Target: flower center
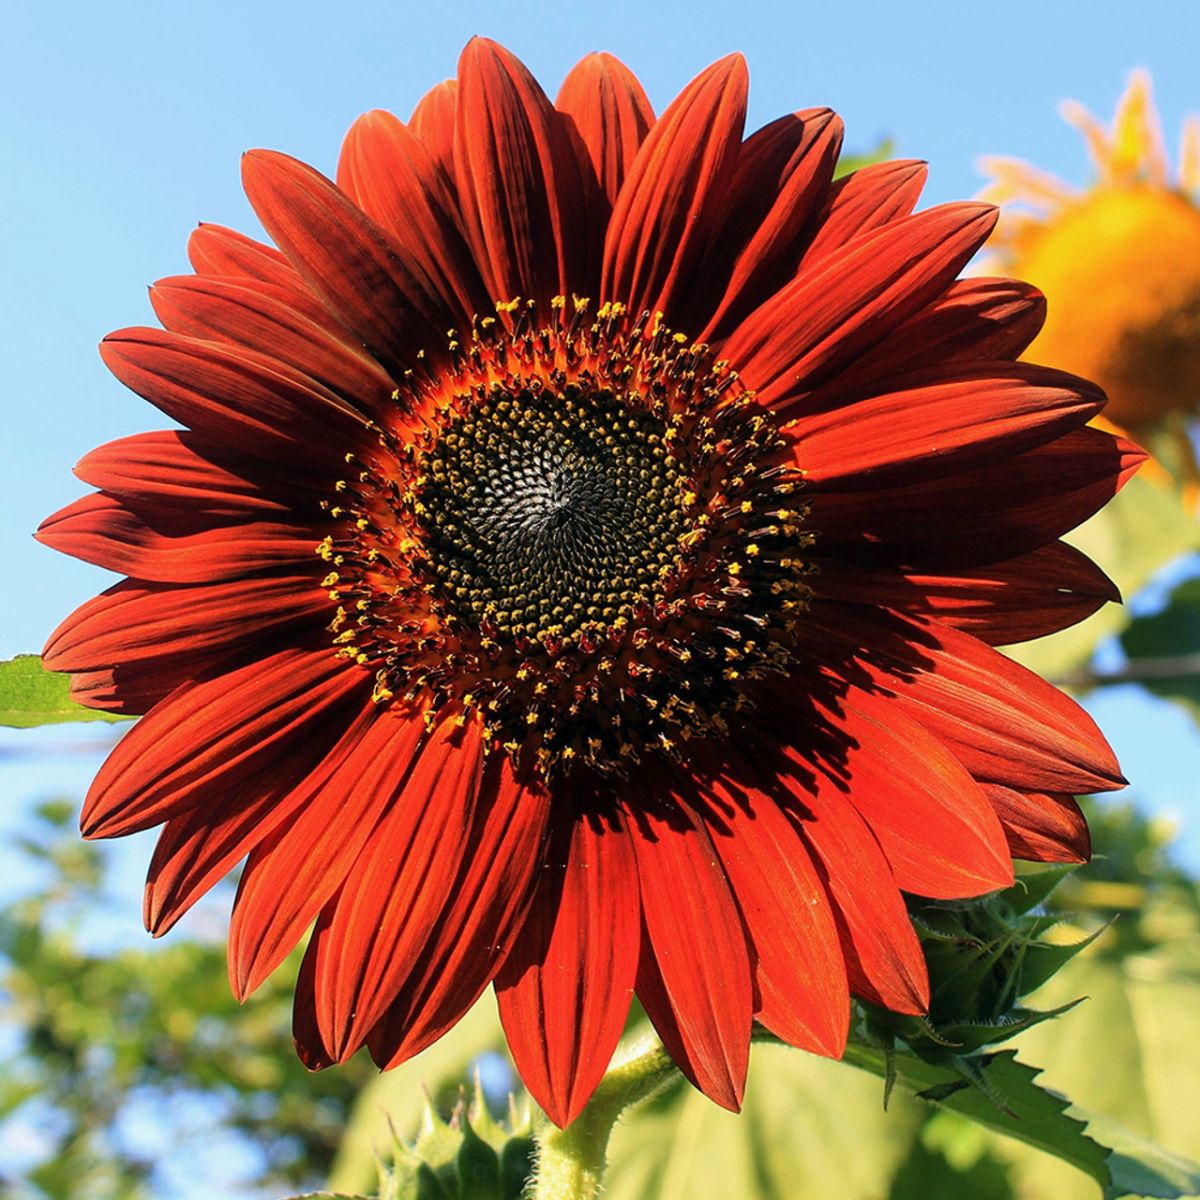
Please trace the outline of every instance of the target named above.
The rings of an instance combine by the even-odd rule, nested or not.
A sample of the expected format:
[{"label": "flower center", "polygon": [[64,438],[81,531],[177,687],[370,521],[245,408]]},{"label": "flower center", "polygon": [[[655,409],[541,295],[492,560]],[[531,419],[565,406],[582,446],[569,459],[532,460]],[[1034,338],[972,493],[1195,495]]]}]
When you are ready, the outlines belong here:
[{"label": "flower center", "polygon": [[428,481],[421,489],[431,568],[445,597],[465,621],[494,623],[498,637],[536,639],[577,635],[582,629],[597,632],[655,598],[661,576],[677,564],[681,542],[690,527],[685,501],[689,485],[681,463],[666,449],[664,422],[606,391],[588,393],[569,383],[560,392],[527,390],[515,395],[500,393],[451,422],[427,460]]},{"label": "flower center", "polygon": [[794,624],[807,604],[805,507],[797,502],[799,474],[773,420],[706,347],[607,304],[591,319],[583,300],[570,312],[559,303],[549,324],[535,327],[532,309],[499,305],[502,318],[477,321],[465,346],[453,333],[446,363],[413,375],[395,395],[394,421],[379,430],[379,450],[353,461],[358,477],[339,482],[337,499],[327,502],[332,530],[318,550],[333,568],[324,582],[339,607],[330,628],[342,654],[376,673],[376,701],[417,706],[431,723],[447,711],[482,720],[486,741],[545,775],[582,764],[601,773],[623,770],[649,752],[677,753],[682,739],[725,730],[728,713],[747,704],[747,683],[788,666]]}]

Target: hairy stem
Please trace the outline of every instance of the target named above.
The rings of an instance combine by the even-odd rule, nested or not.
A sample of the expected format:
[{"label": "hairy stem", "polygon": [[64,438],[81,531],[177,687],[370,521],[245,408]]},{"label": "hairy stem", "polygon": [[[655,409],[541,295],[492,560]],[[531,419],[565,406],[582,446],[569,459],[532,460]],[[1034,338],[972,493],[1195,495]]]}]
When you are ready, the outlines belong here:
[{"label": "hairy stem", "polygon": [[677,1077],[678,1069],[655,1038],[645,1038],[621,1049],[581,1115],[564,1130],[549,1126],[538,1136],[538,1154],[531,1195],[532,1200],[591,1200],[598,1195],[607,1159],[607,1147],[614,1124],[625,1110],[651,1097]]}]

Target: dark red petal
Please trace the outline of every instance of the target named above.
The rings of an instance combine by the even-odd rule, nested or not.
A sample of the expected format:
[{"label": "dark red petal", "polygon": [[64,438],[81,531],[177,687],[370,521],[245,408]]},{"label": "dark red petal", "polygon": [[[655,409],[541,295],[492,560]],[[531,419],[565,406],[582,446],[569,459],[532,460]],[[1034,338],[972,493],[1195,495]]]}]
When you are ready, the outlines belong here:
[{"label": "dark red petal", "polygon": [[[298,973],[295,987],[293,1009],[293,1039],[297,1054],[306,1067],[312,1071],[321,1070],[333,1065],[333,1059],[323,1044],[316,1016],[315,987],[315,961],[307,954],[302,960]],[[318,931],[327,918],[323,912],[317,926]]]},{"label": "dark red petal", "polygon": [[566,75],[554,106],[570,118],[579,134],[582,146],[610,211],[654,120],[653,110],[638,79],[627,66],[611,54],[598,52],[586,56]]},{"label": "dark red petal", "polygon": [[958,569],[951,574],[919,574],[885,566],[875,568],[823,560],[812,582],[819,597],[900,610],[907,613],[929,616],[993,645],[1005,645],[1035,639],[1074,625],[1110,601],[1121,600],[1116,587],[1086,556],[1063,542],[1055,542],[1031,552],[987,566]]},{"label": "dark red petal", "polygon": [[995,224],[996,209],[975,202],[939,206],[856,238],[837,254],[798,274],[790,283],[755,309],[730,337],[721,354],[736,364],[747,386],[757,393],[761,402],[793,415],[808,409],[800,405],[803,397],[844,369],[943,292],[984,241]]},{"label": "dark red petal", "polygon": [[381,1067],[391,1067],[420,1052],[458,1022],[492,980],[509,951],[527,913],[534,879],[542,862],[550,805],[549,790],[514,779],[508,760],[495,755],[488,764],[480,791],[480,800],[460,871],[443,898],[443,908],[428,931],[427,948],[410,967],[398,994],[369,1037],[370,1054]]},{"label": "dark red petal", "polygon": [[213,653],[184,659],[168,658],[144,659],[115,668],[75,673],[70,676],[70,693],[72,698],[84,706],[129,716],[142,716],[178,688],[202,678],[226,660],[225,654]]},{"label": "dark red petal", "polygon": [[322,466],[341,461],[346,451],[358,447],[366,435],[365,419],[340,398],[297,369],[257,352],[150,328],[131,328],[109,334],[100,345],[101,358],[119,380],[174,419],[205,437],[236,451]]},{"label": "dark red petal", "polygon": [[838,397],[852,394],[863,387],[935,363],[1016,360],[1038,333],[1045,319],[1046,305],[1043,294],[1029,284],[1007,279],[971,278],[953,282],[942,296],[899,325],[894,331],[805,401],[805,407],[816,411],[835,405]]},{"label": "dark red petal", "polygon": [[797,761],[778,780],[793,799],[787,813],[810,847],[835,909],[851,988],[855,994],[898,1012],[915,1014],[927,1012],[929,1001],[929,983],[923,953],[892,871],[875,836],[846,796],[843,788],[821,767],[805,767]]},{"label": "dark red petal", "polygon": [[601,299],[623,302],[635,313],[661,311],[678,323],[675,300],[696,285],[692,275],[725,208],[727,191],[738,158],[746,107],[748,77],[744,59],[734,53],[713,64],[688,84],[651,128],[616,199],[605,244]]},{"label": "dark red petal", "polygon": [[258,217],[310,287],[396,379],[416,362],[419,351],[440,352],[453,318],[444,298],[430,292],[406,254],[330,180],[305,164],[277,152],[258,150],[243,155],[243,185]]},{"label": "dark red petal", "polygon": [[371,680],[365,672],[348,666],[331,651],[287,650],[227,672],[223,671],[171,695],[124,736],[96,775],[83,806],[81,828],[85,837],[115,837],[156,825],[201,803],[238,789],[251,788],[277,771],[320,727],[329,709],[340,705]]},{"label": "dark red petal", "polygon": [[336,325],[333,315],[310,289],[285,256],[278,250],[225,227],[202,223],[191,235],[188,245],[188,255],[197,276],[203,278],[221,278],[251,290],[260,290],[277,298],[283,297],[288,306],[322,328]]},{"label": "dark red petal", "polygon": [[454,160],[454,143],[458,84],[456,80],[448,79],[436,85],[423,96],[414,109],[408,126],[420,140],[445,178],[453,187],[455,179]]},{"label": "dark red petal", "polygon": [[1012,857],[1038,862],[1085,863],[1091,858],[1091,840],[1086,820],[1075,799],[1071,795],[1020,792],[997,785],[984,785],[984,789],[1003,825]]},{"label": "dark red petal", "polygon": [[331,710],[314,734],[279,771],[260,781],[260,786],[248,792],[239,791],[169,819],[163,827],[151,862],[144,894],[143,914],[146,927],[155,937],[163,935],[202,896],[256,846],[291,817],[297,800],[297,789],[309,774],[328,770],[361,737],[365,722],[360,701],[352,698],[342,711]]},{"label": "dark red petal", "polygon": [[164,327],[174,332],[263,353],[298,370],[342,398],[360,412],[377,415],[389,402],[396,385],[376,361],[355,345],[348,334],[328,321],[321,325],[287,304],[285,294],[265,285],[253,289],[228,279],[182,276],[161,280],[151,288],[151,304]]},{"label": "dark red petal", "polygon": [[75,467],[75,474],[84,482],[108,492],[134,510],[156,510],[163,506],[220,515],[241,517],[283,514],[294,508],[310,508],[315,513],[319,489],[310,478],[255,460],[241,460],[191,432],[173,430],[138,434],[111,441],[87,453]]},{"label": "dark red petal", "polygon": [[1111,749],[1093,721],[1079,705],[1033,673],[974,638],[933,621],[832,603],[814,603],[806,614],[801,633],[808,653],[843,678],[869,677],[875,689],[945,743],[976,778],[1021,790],[1076,794],[1117,789],[1125,784]]},{"label": "dark red petal", "polygon": [[914,160],[895,160],[866,166],[845,176],[832,185],[815,234],[802,256],[801,267],[809,268],[861,235],[908,216],[915,208],[927,176],[926,163]]},{"label": "dark red petal", "polygon": [[330,619],[333,605],[311,574],[239,580],[198,587],[151,585],[125,580],[84,604],[59,625],[47,642],[43,654],[44,665],[55,671],[96,670],[164,655],[193,655],[223,650],[231,652],[292,626]]},{"label": "dark red petal", "polygon": [[491,299],[505,302],[520,297],[546,303],[556,295],[570,296],[582,277],[587,255],[581,234],[584,211],[583,183],[565,119],[557,113],[531,74],[513,54],[489,39],[473,37],[459,58],[455,148],[455,169],[467,235]]},{"label": "dark red petal", "polygon": [[1145,453],[1131,443],[1091,427],[1083,427],[1030,450],[945,477],[881,490],[866,480],[866,491],[824,491],[814,488],[808,522],[819,533],[820,551],[833,557],[870,564],[889,563],[935,570],[977,566],[1027,553],[1052,542],[1090,517],[1121,489],[1145,459]]},{"label": "dark red petal", "polygon": [[411,268],[421,276],[423,290],[441,296],[466,324],[474,314],[489,314],[493,305],[461,231],[462,219],[451,184],[421,140],[390,112],[375,110],[358,117],[344,138],[336,182],[404,250]]},{"label": "dark red petal", "polygon": [[732,184],[729,216],[714,248],[718,257],[732,262],[725,293],[700,340],[711,341],[734,329],[750,311],[782,287],[795,272],[806,232],[813,224],[827,191],[842,142],[843,124],[830,109],[812,109],[782,117],[752,135],[743,145]]},{"label": "dark red petal", "polygon": [[220,519],[204,513],[188,514],[180,510],[163,511],[153,526],[108,495],[97,493],[83,497],[47,518],[35,534],[37,540],[61,552],[105,568],[143,580],[171,583],[206,583],[243,576],[272,567],[295,571],[309,566],[315,559],[316,540],[310,528],[263,521],[217,524]]},{"label": "dark red petal", "polygon": [[1012,883],[1012,866],[1001,824],[977,783],[947,747],[908,716],[890,698],[851,688],[837,703],[836,720],[848,742],[844,762],[827,770],[877,836],[900,889],[939,900],[978,895]]},{"label": "dark red petal", "polygon": [[678,1066],[697,1087],[722,1107],[737,1110],[742,1101],[747,1067],[753,1000],[750,958],[740,916],[714,848],[698,817],[676,800],[660,808],[638,802],[625,808],[635,851],[646,934],[639,967],[637,993]]},{"label": "dark red petal", "polygon": [[513,1059],[526,1087],[555,1123],[564,1127],[578,1116],[603,1075],[620,1039],[633,993],[639,955],[641,916],[636,865],[627,833],[600,819],[583,816],[575,819],[540,871],[535,894],[518,939],[495,980],[500,1013]]},{"label": "dark red petal", "polygon": [[288,798],[289,820],[252,851],[242,875],[230,925],[228,955],[231,988],[240,1000],[254,991],[292,950],[307,927],[341,886],[380,817],[403,786],[415,760],[425,729],[419,717],[388,712],[381,713],[365,730]]},{"label": "dark red petal", "polygon": [[895,390],[829,411],[804,416],[788,429],[797,460],[814,492],[872,490],[947,478],[1042,445],[1082,425],[1101,410],[1106,399],[1098,387],[1075,376],[1023,363],[997,363],[970,367],[952,366],[911,375],[893,382]]},{"label": "dark red petal", "polygon": [[788,1043],[815,1053],[840,1059],[846,1044],[850,1012],[847,974],[831,901],[812,861],[809,850],[780,809],[774,797],[758,791],[717,782],[710,810],[702,809],[709,835],[720,859],[746,926],[755,962],[755,976],[759,995],[756,1016],[767,1028]]},{"label": "dark red petal", "polygon": [[283,254],[278,250],[231,229],[219,225],[203,223],[190,235],[187,254],[197,275],[238,278],[257,281],[283,287],[304,288],[303,282]]},{"label": "dark red petal", "polygon": [[322,1042],[335,1060],[343,1061],[356,1051],[393,998],[423,949],[454,885],[474,825],[481,764],[479,726],[474,721],[461,730],[450,720],[434,731],[355,860],[325,922],[307,951],[315,960],[314,986]]}]

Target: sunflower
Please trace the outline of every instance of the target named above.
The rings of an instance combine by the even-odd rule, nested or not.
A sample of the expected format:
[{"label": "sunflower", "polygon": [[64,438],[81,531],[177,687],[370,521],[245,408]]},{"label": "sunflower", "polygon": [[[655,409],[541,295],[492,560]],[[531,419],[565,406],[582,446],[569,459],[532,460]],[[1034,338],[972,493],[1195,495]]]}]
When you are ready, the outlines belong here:
[{"label": "sunflower", "polygon": [[335,182],[284,154],[254,150],[243,159],[248,197],[278,249],[207,224],[189,242],[195,274],[161,280],[151,294],[164,329],[130,328],[105,338],[101,354],[117,377],[184,427],[111,442],[83,458],[77,474],[98,490],[46,520],[38,536],[51,546],[129,576],[64,621],[44,653],[87,705],[143,715],[99,771],[81,815],[86,837],[111,837],[163,824],[145,895],[146,926],[158,935],[243,858],[227,954],[234,992],[247,997],[314,926],[296,983],[295,1042],[313,1068],[344,1060],[363,1045],[386,1068],[439,1039],[492,983],[515,1061],[531,1092],[560,1125],[576,1117],[608,1064],[635,993],[682,1071],[720,1105],[740,1104],[753,1022],[816,1054],[843,1052],[852,994],[907,1014],[928,1008],[927,972],[902,896],[969,897],[1010,883],[1013,856],[1060,862],[1087,858],[1088,830],[1071,794],[1121,785],[1114,755],[1082,709],[990,647],[1066,627],[1115,596],[1104,574],[1058,538],[1111,497],[1142,457],[1132,445],[1088,425],[1104,395],[1081,378],[1016,361],[1044,317],[1040,293],[1007,279],[955,280],[994,225],[990,206],[956,203],[913,214],[925,171],[913,160],[871,165],[834,181],[842,123],[823,107],[789,114],[743,139],[748,74],[736,54],[709,66],[656,119],[636,78],[610,55],[590,55],[571,71],[553,105],[518,59],[480,38],[406,123],[375,110],[349,130]]},{"label": "sunflower", "polygon": [[1012,158],[983,159],[982,167],[995,181],[982,193],[986,199],[1009,206],[993,245],[1000,266],[1035,282],[1049,298],[1049,317],[1029,352],[1036,359],[1097,379],[1111,398],[1105,419],[1140,433],[1174,412],[1193,414],[1200,408],[1200,115],[1184,123],[1177,174],[1172,175],[1147,72],[1134,71],[1108,130],[1078,102],[1065,102],[1061,114],[1084,135],[1096,178],[1084,192]]}]

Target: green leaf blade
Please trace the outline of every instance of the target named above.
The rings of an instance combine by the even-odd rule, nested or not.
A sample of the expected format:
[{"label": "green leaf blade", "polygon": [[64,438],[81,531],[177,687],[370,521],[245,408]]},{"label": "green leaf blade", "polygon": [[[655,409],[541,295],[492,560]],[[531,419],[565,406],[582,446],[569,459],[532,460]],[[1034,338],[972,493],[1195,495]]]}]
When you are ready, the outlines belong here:
[{"label": "green leaf blade", "polygon": [[116,713],[107,713],[75,703],[71,697],[71,679],[67,676],[48,671],[36,654],[18,654],[16,658],[0,662],[0,725],[26,730],[42,725],[63,725],[73,721],[122,721],[129,719]]},{"label": "green leaf blade", "polygon": [[0,662],[0,727],[31,728],[45,725],[88,721],[115,722],[129,719],[123,716],[82,706],[69,697],[69,676],[46,671],[38,655],[22,655]]}]

